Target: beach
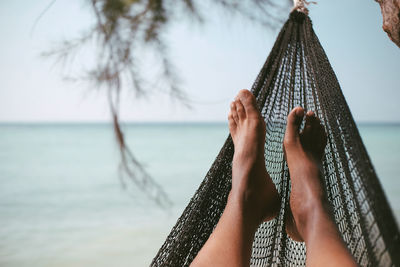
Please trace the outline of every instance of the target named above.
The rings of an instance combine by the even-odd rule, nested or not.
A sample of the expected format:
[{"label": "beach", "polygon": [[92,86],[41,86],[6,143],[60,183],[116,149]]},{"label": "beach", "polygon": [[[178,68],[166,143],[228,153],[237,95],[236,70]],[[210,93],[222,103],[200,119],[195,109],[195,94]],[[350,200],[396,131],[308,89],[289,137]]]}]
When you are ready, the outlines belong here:
[{"label": "beach", "polygon": [[[143,165],[155,180],[161,184],[173,203],[172,209],[167,210],[160,208],[130,182],[126,180],[127,188],[123,187],[118,175],[119,153],[110,124],[4,124],[0,125],[0,266],[125,266],[148,266],[207,172],[228,135],[227,123],[149,123],[124,125],[127,142]],[[382,124],[360,124],[359,129],[363,140],[396,218],[400,221],[400,183],[398,176],[400,169],[400,125]]]}]

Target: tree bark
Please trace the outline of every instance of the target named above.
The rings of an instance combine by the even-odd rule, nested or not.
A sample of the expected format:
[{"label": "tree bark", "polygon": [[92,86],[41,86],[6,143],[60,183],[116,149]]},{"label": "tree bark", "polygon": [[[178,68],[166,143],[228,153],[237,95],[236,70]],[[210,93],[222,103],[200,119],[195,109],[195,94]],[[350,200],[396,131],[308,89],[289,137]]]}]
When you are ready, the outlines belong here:
[{"label": "tree bark", "polygon": [[376,0],[380,5],[383,18],[383,27],[382,25],[383,30],[387,33],[390,39],[399,47],[400,47],[400,0]]}]

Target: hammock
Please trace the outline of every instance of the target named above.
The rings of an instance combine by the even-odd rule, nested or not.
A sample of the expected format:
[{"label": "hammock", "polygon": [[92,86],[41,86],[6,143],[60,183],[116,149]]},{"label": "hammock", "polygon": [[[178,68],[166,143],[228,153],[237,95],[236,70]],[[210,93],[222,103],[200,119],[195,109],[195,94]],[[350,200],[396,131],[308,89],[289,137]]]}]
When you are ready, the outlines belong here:
[{"label": "hammock", "polygon": [[[279,215],[274,219],[260,225],[255,235],[250,266],[305,266],[306,251],[305,243],[293,241],[285,232],[285,218],[289,204],[290,182],[288,168],[283,156],[282,145],[288,112],[298,104],[308,110],[315,111],[325,128],[328,140],[323,161],[323,184],[326,189],[328,199],[333,209],[335,221],[344,240],[355,259],[362,266],[400,266],[400,241],[398,227],[360,136],[357,128],[333,70],[323,49],[313,30],[310,18],[302,12],[293,11],[284,25],[268,58],[257,78],[252,89],[267,127],[265,150],[266,167],[282,198],[282,203]],[[232,140],[229,136],[204,180],[179,219],[151,264],[153,266],[189,266],[214,229],[225,207],[231,186],[231,166],[234,149]]]}]

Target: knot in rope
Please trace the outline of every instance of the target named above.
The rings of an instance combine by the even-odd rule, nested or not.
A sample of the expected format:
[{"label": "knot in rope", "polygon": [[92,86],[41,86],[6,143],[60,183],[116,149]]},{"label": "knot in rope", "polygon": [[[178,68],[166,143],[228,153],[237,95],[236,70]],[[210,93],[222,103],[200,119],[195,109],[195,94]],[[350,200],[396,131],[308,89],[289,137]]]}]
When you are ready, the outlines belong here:
[{"label": "knot in rope", "polygon": [[313,4],[318,4],[314,1],[300,0],[294,0],[294,6],[292,10],[296,10],[305,14],[308,15],[309,11],[307,7],[308,5]]}]

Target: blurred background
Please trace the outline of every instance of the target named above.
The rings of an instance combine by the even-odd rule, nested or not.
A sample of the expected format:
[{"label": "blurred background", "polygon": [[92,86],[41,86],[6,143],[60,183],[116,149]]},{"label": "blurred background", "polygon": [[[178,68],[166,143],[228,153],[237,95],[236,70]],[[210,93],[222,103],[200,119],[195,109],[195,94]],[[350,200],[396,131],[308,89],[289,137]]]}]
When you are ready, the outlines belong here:
[{"label": "blurred background", "polygon": [[[271,49],[282,23],[274,22],[276,27],[269,27],[246,18],[203,7],[204,23],[183,16],[170,22],[164,32],[170,58],[180,79],[180,86],[186,94],[190,108],[161,90],[155,90],[143,98],[127,88],[121,89],[119,115],[126,142],[151,176],[161,185],[174,205],[168,209],[162,208],[133,184],[120,181],[118,171],[120,152],[116,142],[106,94],[94,86],[83,82],[66,82],[65,73],[80,74],[94,60],[90,53],[91,45],[82,51],[74,64],[60,64],[41,56],[61,40],[78,38],[95,20],[88,3],[84,1],[55,1],[41,17],[50,0],[27,1],[16,0],[0,2],[0,153],[0,266],[148,266],[207,172],[228,134],[226,119],[229,104],[239,89],[250,88]],[[336,1],[321,1],[309,8],[315,29],[336,73],[361,135],[398,221],[400,217],[400,114],[398,110],[400,52],[381,29],[382,20],[379,6],[374,0]],[[148,76],[159,67],[156,63],[143,61],[138,65]],[[283,22],[291,9],[287,8]]]}]

